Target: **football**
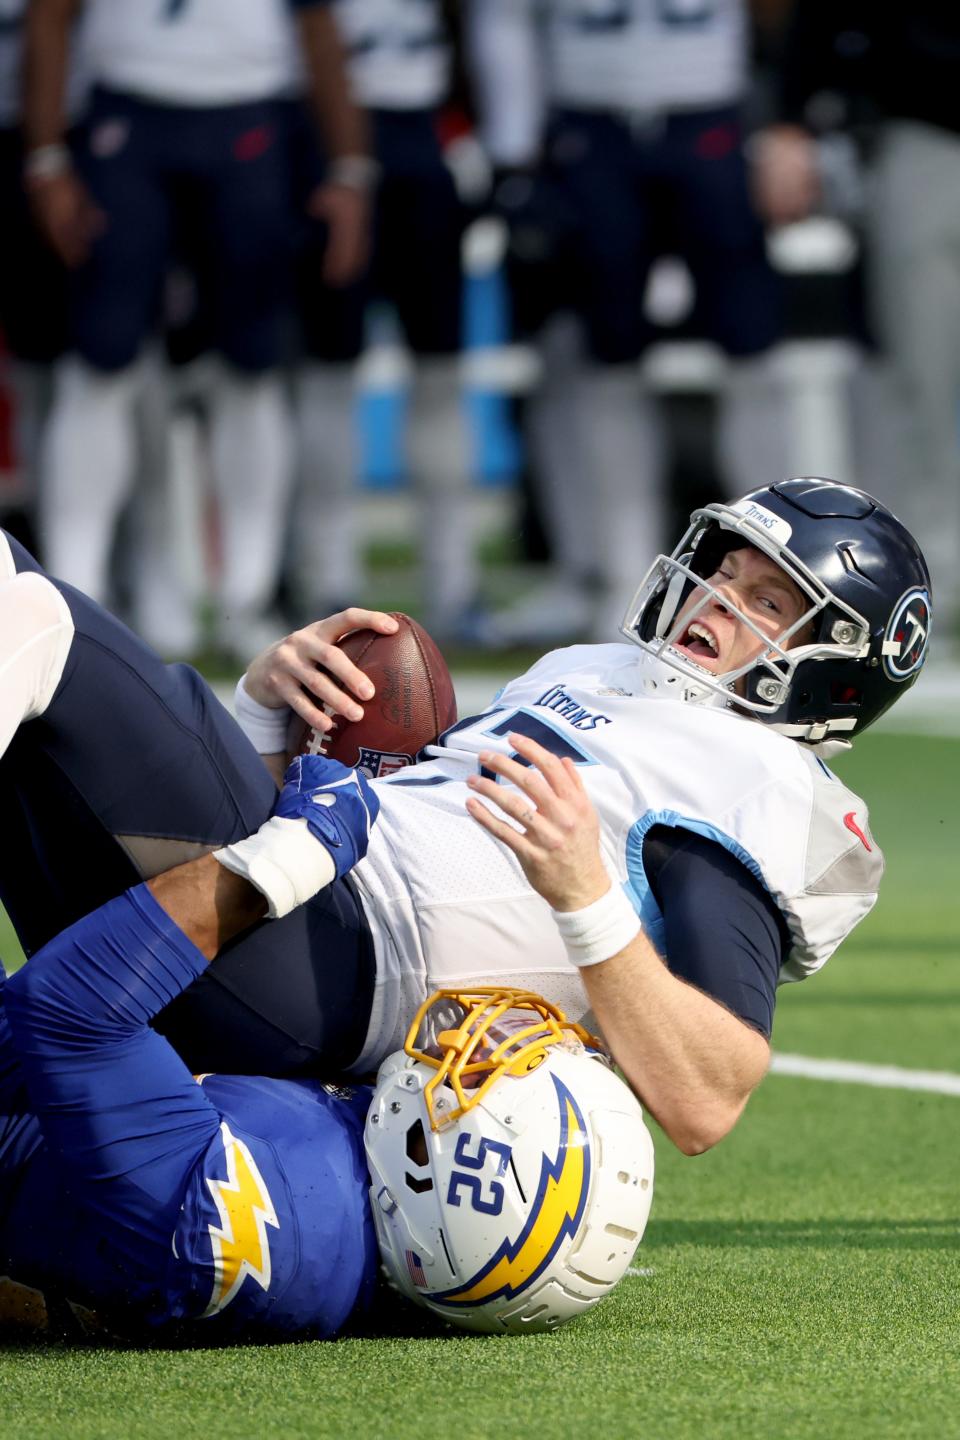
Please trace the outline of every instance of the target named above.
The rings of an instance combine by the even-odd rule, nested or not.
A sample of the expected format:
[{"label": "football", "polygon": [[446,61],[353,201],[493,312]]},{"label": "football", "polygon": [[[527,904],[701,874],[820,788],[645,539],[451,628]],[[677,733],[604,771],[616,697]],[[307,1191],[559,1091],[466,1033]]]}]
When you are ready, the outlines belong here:
[{"label": "football", "polygon": [[384,635],[367,628],[348,633],[338,645],[375,685],[374,700],[364,703],[364,717],[354,723],[339,715],[333,728],[323,734],[294,714],[288,733],[288,753],[321,754],[360,769],[372,779],[384,776],[413,763],[421,749],[457,720],[453,682],[439,649],[424,628],[406,614],[392,611],[400,626],[393,635]]}]

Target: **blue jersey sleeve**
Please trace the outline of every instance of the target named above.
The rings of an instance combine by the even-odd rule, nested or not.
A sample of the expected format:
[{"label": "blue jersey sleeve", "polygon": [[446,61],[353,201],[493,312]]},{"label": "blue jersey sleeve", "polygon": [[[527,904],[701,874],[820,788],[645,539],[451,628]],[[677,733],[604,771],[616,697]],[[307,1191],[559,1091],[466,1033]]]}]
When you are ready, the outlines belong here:
[{"label": "blue jersey sleeve", "polygon": [[37,1115],[47,1147],[68,1172],[87,1209],[101,1216],[120,1244],[128,1243],[137,1254],[149,1245],[168,1246],[187,1175],[218,1129],[219,1116],[167,1042],[148,1028],[153,1015],[206,967],[204,958],[143,886],[114,900],[69,928],[7,982],[4,999],[12,1040],[33,1111]]}]

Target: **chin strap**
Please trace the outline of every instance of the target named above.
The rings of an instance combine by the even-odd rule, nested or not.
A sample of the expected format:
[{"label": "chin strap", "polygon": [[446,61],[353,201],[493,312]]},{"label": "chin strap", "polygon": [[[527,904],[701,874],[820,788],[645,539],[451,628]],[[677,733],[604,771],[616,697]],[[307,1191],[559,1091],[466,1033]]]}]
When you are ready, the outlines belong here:
[{"label": "chin strap", "polygon": [[677,700],[682,702],[726,709],[729,702],[726,694],[714,685],[699,681],[690,671],[688,662],[684,661],[682,669],[663,659],[661,654],[652,653],[644,644],[640,646],[646,653],[648,673],[643,674],[642,685],[645,694],[651,697]]},{"label": "chin strap", "polygon": [[852,749],[852,741],[840,738],[830,738],[825,740],[811,744],[807,747],[819,758],[824,760],[832,758],[839,754],[845,753]]},{"label": "chin strap", "polygon": [[[856,721],[853,717],[829,721],[801,723],[797,724],[777,723],[770,727],[786,737],[806,743],[810,748],[816,750],[823,745],[839,746],[840,751],[850,748],[851,742],[837,734],[838,731],[855,729]],[[836,748],[829,753],[840,753]]]}]

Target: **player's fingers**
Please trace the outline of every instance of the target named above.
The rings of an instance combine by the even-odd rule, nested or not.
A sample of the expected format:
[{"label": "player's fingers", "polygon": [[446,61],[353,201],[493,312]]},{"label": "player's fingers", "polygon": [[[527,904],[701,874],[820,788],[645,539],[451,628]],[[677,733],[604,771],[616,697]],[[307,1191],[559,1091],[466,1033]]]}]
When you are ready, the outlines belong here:
[{"label": "player's fingers", "polygon": [[505,821],[497,817],[478,797],[471,795],[466,799],[466,807],[473,819],[519,857],[525,854],[529,846],[526,836]]},{"label": "player's fingers", "polygon": [[339,642],[348,634],[359,629],[370,629],[382,634],[393,634],[399,626],[396,618],[389,613],[351,607],[292,634],[277,645],[273,660],[274,668],[285,669],[315,698],[352,720],[361,718],[354,702],[372,700],[375,690],[371,681],[340,647]]},{"label": "player's fingers", "polygon": [[511,732],[507,737],[517,754],[529,763],[524,763],[500,751],[484,751],[478,757],[481,764],[523,789],[539,795],[545,798],[566,788],[565,773],[559,759],[537,743],[516,732]]},{"label": "player's fingers", "polygon": [[512,818],[524,823],[532,820],[539,811],[532,797],[522,791],[507,788],[499,784],[494,780],[478,774],[469,774],[466,782],[469,788],[478,795],[482,795],[496,805],[499,809]]},{"label": "player's fingers", "polygon": [[545,814],[551,813],[556,803],[556,797],[543,777],[530,767],[521,764],[500,752],[481,752],[478,756],[479,763],[484,769],[502,777],[511,788],[494,785],[498,798],[519,791],[523,807],[528,808],[532,805]]},{"label": "player's fingers", "polygon": [[[269,703],[279,702],[287,705],[298,715],[319,730],[326,731],[333,723],[329,715],[341,715],[352,721],[360,720],[364,713],[356,693],[351,694],[313,660],[297,642],[297,636],[291,636],[277,646],[272,654],[257,662],[256,687],[251,693],[248,670],[247,689],[255,699],[270,696]],[[373,687],[363,674],[354,667],[356,675],[355,685],[364,700],[372,697]]]},{"label": "player's fingers", "polygon": [[506,788],[483,776],[475,774],[468,776],[467,785],[477,796],[482,795],[522,828],[532,842],[543,851],[551,851],[560,843],[567,824],[567,815],[552,815],[547,806],[538,806],[530,794]]},{"label": "player's fingers", "polygon": [[305,628],[318,634],[325,640],[338,640],[354,630],[370,628],[384,634],[394,634],[398,628],[399,622],[394,614],[360,607],[348,607]]},{"label": "player's fingers", "polygon": [[[304,682],[299,688],[299,696],[290,702],[292,707],[306,719],[316,724],[311,714],[305,713],[308,709],[323,716],[327,714],[343,717],[352,723],[361,720],[364,715],[363,707],[356,697],[366,700],[371,699],[374,693],[372,685],[361,672],[352,667],[356,677],[347,682],[351,688],[339,685],[328,673],[308,665]],[[325,724],[318,727],[324,729],[330,727]]]},{"label": "player's fingers", "polygon": [[569,773],[560,760],[535,742],[519,734],[511,733],[508,738],[518,754],[523,754],[531,763],[525,764],[501,752],[487,751],[481,752],[477,759],[483,767],[499,775],[531,797],[544,813],[553,813],[557,807],[568,803],[577,796],[577,784],[571,784]]},{"label": "player's fingers", "polygon": [[298,687],[291,696],[289,703],[289,708],[316,730],[324,734],[336,724],[332,707],[327,708],[319,704],[306,693],[303,689]]},{"label": "player's fingers", "polygon": [[580,779],[573,764],[568,757],[561,757],[548,750],[530,737],[518,732],[510,732],[508,736],[509,742],[519,755],[530,762],[557,795],[566,798],[582,788]]}]

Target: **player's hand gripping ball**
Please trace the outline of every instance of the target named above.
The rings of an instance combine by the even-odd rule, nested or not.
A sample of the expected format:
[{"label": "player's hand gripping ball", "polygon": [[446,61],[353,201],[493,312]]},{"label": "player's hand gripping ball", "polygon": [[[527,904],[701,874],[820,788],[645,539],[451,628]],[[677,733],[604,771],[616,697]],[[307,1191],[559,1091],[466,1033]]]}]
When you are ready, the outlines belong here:
[{"label": "player's hand gripping ball", "polygon": [[367,628],[345,635],[338,645],[375,685],[374,699],[365,703],[363,719],[352,722],[337,714],[332,729],[322,734],[298,716],[293,717],[288,735],[289,754],[319,754],[360,770],[371,778],[383,777],[413,763],[421,750],[457,721],[456,701],[450,673],[438,648],[425,629],[405,613],[392,612],[399,623],[396,633],[387,636]]}]

